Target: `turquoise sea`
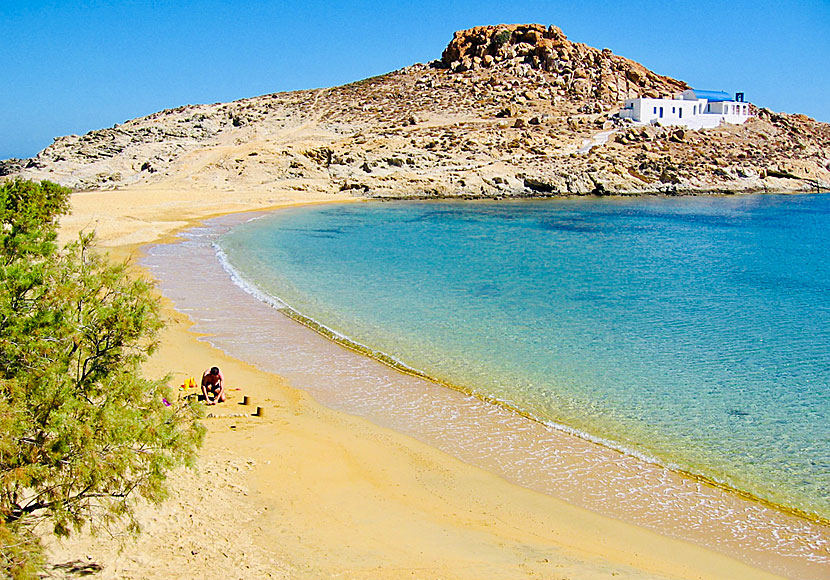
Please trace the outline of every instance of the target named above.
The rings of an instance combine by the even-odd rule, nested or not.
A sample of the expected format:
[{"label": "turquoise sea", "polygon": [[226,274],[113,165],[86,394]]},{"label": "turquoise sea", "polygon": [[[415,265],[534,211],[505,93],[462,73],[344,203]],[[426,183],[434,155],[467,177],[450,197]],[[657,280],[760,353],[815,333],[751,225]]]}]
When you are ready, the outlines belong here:
[{"label": "turquoise sea", "polygon": [[288,209],[236,226],[216,241],[230,266],[244,282],[347,338],[448,384],[649,461],[715,481],[766,501],[830,519],[830,195],[760,195],[735,197],[574,199],[531,201],[361,203]]}]

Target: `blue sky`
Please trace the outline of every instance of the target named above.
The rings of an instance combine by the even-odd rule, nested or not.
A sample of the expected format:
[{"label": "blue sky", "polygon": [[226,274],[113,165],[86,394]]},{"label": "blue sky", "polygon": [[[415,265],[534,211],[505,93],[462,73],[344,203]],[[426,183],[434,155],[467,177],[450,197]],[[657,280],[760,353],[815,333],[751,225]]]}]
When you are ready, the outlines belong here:
[{"label": "blue sky", "polygon": [[623,2],[565,1],[498,2],[485,0],[469,1],[326,2],[313,0],[273,2],[188,0],[168,1],[0,1],[0,158],[32,156],[57,136],[102,128],[163,109],[191,103],[220,102],[275,92],[338,85],[438,58],[455,30],[488,24],[535,22],[560,26],[569,38],[637,60],[656,72],[679,78],[698,88],[745,92],[748,100],[776,111],[804,113],[830,123],[830,0],[753,1],[735,0],[684,2],[629,0]]}]

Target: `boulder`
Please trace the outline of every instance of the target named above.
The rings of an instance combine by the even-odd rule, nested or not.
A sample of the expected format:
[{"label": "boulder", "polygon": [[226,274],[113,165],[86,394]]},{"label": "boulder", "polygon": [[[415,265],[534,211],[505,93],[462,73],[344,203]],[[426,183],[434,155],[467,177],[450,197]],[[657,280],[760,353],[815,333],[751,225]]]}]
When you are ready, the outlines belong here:
[{"label": "boulder", "polygon": [[625,74],[627,79],[634,83],[639,85],[643,82],[644,78],[637,70],[632,69],[628,69]]},{"label": "boulder", "polygon": [[686,131],[681,128],[672,131],[669,139],[673,142],[680,143],[684,141],[686,136]]},{"label": "boulder", "polygon": [[12,175],[20,172],[24,165],[23,160],[15,158],[4,160],[0,160],[0,176]]}]

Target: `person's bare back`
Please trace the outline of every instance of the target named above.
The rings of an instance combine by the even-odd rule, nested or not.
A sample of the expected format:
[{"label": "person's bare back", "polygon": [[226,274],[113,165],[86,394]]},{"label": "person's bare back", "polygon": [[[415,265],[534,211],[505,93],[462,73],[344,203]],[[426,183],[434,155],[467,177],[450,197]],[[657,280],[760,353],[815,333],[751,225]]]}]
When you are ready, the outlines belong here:
[{"label": "person's bare back", "polygon": [[226,400],[224,377],[218,367],[212,367],[203,373],[201,384],[202,393],[207,404],[211,405],[222,402]]}]

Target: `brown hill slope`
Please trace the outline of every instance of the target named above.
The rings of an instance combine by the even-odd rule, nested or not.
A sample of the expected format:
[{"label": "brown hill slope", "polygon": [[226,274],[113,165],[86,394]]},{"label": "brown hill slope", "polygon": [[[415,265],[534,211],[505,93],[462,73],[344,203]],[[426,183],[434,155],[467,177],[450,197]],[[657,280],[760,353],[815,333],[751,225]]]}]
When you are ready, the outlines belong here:
[{"label": "brown hill slope", "polygon": [[[122,188],[137,185],[259,191],[307,190],[323,194],[344,191],[375,197],[438,196],[490,197],[601,193],[689,193],[827,189],[830,185],[830,126],[799,115],[775,114],[764,109],[744,125],[697,131],[629,126],[616,116],[623,99],[639,95],[669,95],[688,87],[684,82],[655,74],[634,61],[568,40],[559,28],[536,25],[500,25],[457,32],[440,60],[339,87],[268,95],[224,104],[187,105],[78,136],[61,137],[31,160],[0,162],[0,174],[52,180],[79,189]],[[601,141],[612,130],[608,142],[589,149],[586,145]]]}]

